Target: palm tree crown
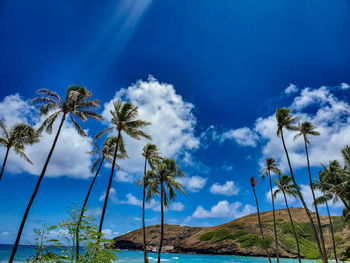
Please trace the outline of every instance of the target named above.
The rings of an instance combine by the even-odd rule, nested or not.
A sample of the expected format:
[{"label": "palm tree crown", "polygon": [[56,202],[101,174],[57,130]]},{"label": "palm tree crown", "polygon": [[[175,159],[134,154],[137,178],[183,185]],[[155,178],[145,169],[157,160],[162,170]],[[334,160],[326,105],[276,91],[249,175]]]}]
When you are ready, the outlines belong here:
[{"label": "palm tree crown", "polygon": [[103,120],[102,116],[95,112],[94,110],[99,107],[100,100],[88,100],[93,94],[83,86],[71,85],[66,89],[66,96],[64,101],[56,92],[51,91],[47,89],[40,89],[36,92],[43,96],[39,97],[32,100],[32,104],[36,104],[40,105],[39,112],[40,116],[45,116],[49,115],[44,121],[38,131],[46,130],[50,135],[52,132],[52,128],[54,123],[58,116],[62,113],[69,116],[75,128],[80,135],[86,136],[85,132],[76,121],[73,117],[78,117],[81,121],[85,121],[88,119]]},{"label": "palm tree crown", "polygon": [[[101,137],[105,134],[114,130],[114,129],[118,132],[124,132],[128,135],[134,139],[140,140],[142,138],[152,139],[150,138],[152,137],[140,129],[151,124],[150,122],[135,119],[139,115],[138,108],[139,107],[135,107],[131,102],[124,103],[120,100],[113,102],[114,109],[110,111],[112,117],[111,122],[114,125],[103,130],[98,134],[94,137],[97,139]],[[124,144],[124,140],[121,134],[119,143]]]},{"label": "palm tree crown", "polygon": [[261,169],[260,172],[261,174],[262,172],[262,178],[264,179],[265,177],[270,175],[271,171],[278,175],[282,174],[280,169],[276,163],[276,162],[274,158],[266,158],[265,163],[266,164],[265,168]]},{"label": "palm tree crown", "polygon": [[297,122],[299,118],[297,117],[293,117],[291,113],[291,110],[287,108],[278,108],[276,111],[275,117],[276,117],[278,129],[277,130],[277,135],[280,136],[281,136],[282,129],[285,128],[289,130],[296,130],[296,128],[293,124]]},{"label": "palm tree crown", "polygon": [[278,194],[278,193],[283,192],[287,195],[292,197],[297,198],[297,190],[296,192],[295,187],[292,183],[291,177],[287,175],[283,175],[280,177],[280,181],[274,180],[275,184],[276,184],[277,188],[274,192],[274,198],[276,198]]},{"label": "palm tree crown", "polygon": [[296,130],[300,132],[298,133],[294,136],[294,140],[296,140],[298,137],[303,136],[307,144],[311,144],[310,143],[308,136],[309,138],[309,135],[318,136],[321,134],[319,132],[315,130],[317,128],[310,122],[306,121],[296,126]]},{"label": "palm tree crown", "polygon": [[28,162],[32,164],[32,162],[27,156],[24,152],[25,145],[32,145],[39,142],[39,134],[33,127],[29,125],[24,123],[20,123],[15,125],[9,129],[4,122],[0,120],[0,144],[8,149],[13,148],[16,154],[23,158]]}]

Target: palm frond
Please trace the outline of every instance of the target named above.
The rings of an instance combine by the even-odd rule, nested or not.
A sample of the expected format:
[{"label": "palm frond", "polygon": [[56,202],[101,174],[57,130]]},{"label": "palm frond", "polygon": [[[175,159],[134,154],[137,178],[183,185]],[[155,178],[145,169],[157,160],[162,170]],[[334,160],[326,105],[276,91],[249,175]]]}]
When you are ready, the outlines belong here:
[{"label": "palm frond", "polygon": [[52,132],[52,128],[55,121],[62,111],[57,111],[45,119],[41,126],[39,127],[38,132],[41,133],[45,129],[47,133],[51,134]]},{"label": "palm frond", "polygon": [[32,165],[33,165],[33,163],[24,152],[23,149],[18,148],[14,147],[14,149],[15,153]]},{"label": "palm frond", "polygon": [[6,125],[4,121],[2,120],[0,120],[0,128],[3,134],[6,138],[4,139],[8,140],[9,138],[9,133]]},{"label": "palm frond", "polygon": [[59,100],[60,102],[64,102],[63,101],[59,95],[55,92],[51,91],[47,89],[42,88],[42,89],[37,90],[37,93],[48,97],[51,98]]},{"label": "palm frond", "polygon": [[112,131],[114,128],[115,127],[110,127],[106,128],[96,135],[95,136],[94,138],[97,139],[101,138],[102,136],[108,132]]}]

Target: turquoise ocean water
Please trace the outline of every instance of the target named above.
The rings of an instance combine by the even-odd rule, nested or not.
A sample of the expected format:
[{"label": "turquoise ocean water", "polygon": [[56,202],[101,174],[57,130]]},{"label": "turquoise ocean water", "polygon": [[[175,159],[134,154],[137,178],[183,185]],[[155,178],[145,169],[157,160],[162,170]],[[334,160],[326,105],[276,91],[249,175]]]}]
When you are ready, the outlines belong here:
[{"label": "turquoise ocean water", "polygon": [[[162,256],[162,262],[177,263],[198,263],[202,262],[207,263],[253,263],[268,262],[267,258],[252,257],[230,256],[199,255],[177,254],[171,254],[164,253]],[[117,262],[124,263],[143,263],[143,253],[140,251],[121,251],[116,253],[117,257]],[[15,262],[26,262],[25,260],[31,255],[33,254],[34,248],[31,246],[20,246],[17,253]],[[0,263],[8,262],[8,259],[10,255],[12,246],[6,245],[0,245]],[[153,253],[149,253],[150,262],[157,262],[157,254]],[[280,262],[283,263],[297,263],[298,261],[294,259],[281,259]],[[312,263],[316,263],[316,260],[303,260],[303,262]]]}]

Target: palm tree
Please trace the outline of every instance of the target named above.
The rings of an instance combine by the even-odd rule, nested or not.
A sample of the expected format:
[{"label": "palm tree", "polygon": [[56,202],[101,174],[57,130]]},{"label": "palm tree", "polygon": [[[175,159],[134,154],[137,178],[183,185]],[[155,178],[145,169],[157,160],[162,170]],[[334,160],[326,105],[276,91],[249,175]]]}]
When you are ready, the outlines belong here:
[{"label": "palm tree", "polygon": [[[278,108],[275,115],[277,123],[277,136],[281,137],[282,142],[283,146],[286,156],[289,168],[292,181],[295,186],[298,186],[295,179],[288,152],[285,144],[283,130],[284,128],[288,130],[298,130],[293,124],[299,119],[291,116],[291,110],[286,108]],[[328,263],[327,256],[322,251],[320,243],[315,225],[313,219],[304,199],[299,187],[296,187],[297,193],[307,215],[311,225],[316,244],[322,260],[324,263]]]},{"label": "palm tree", "polygon": [[149,171],[150,176],[157,179],[154,179],[150,186],[150,191],[154,193],[155,192],[154,188],[160,188],[161,213],[161,229],[159,246],[158,253],[158,263],[160,263],[160,257],[163,243],[164,229],[164,207],[168,207],[170,204],[170,200],[175,200],[176,196],[176,190],[177,190],[185,194],[182,184],[175,180],[178,178],[183,178],[185,175],[179,168],[174,160],[169,158],[165,158],[156,162],[153,170]]},{"label": "palm tree", "polygon": [[[257,182],[257,180],[253,177],[251,177],[250,180],[250,184],[252,188],[255,199],[257,211],[259,227],[261,235],[262,241],[265,242],[265,240],[262,225],[261,221],[259,208],[258,201],[256,194],[256,190],[255,189]],[[268,258],[269,262],[272,263],[269,252],[268,251],[267,247],[264,247]]]},{"label": "palm tree", "polygon": [[104,204],[100,221],[99,228],[99,232],[101,233],[108,200],[113,177],[114,174],[115,164],[117,157],[117,153],[120,148],[125,148],[124,138],[121,133],[124,132],[132,138],[138,140],[142,138],[151,139],[151,137],[140,129],[151,124],[152,123],[141,120],[137,120],[138,112],[138,107],[136,107],[130,102],[124,103],[120,100],[113,102],[114,110],[110,111],[112,116],[111,123],[112,121],[112,126],[105,129],[95,136],[96,139],[100,138],[100,137],[109,132],[116,130],[117,134],[117,138],[115,150],[113,158],[112,166],[108,184],[105,197]]},{"label": "palm tree", "polygon": [[350,167],[350,146],[348,145],[346,145],[341,151],[342,155],[345,165],[349,170]]},{"label": "palm tree", "polygon": [[[76,260],[78,263],[79,257],[79,235],[80,225],[86,210],[86,206],[91,192],[100,170],[105,159],[112,163],[112,158],[110,157],[114,154],[115,150],[114,148],[118,139],[112,135],[105,140],[104,145],[102,150],[96,143],[93,143],[95,150],[88,152],[88,153],[97,157],[94,161],[90,172],[94,173],[95,171],[95,175],[91,183],[87,193],[82,207],[77,226],[76,239]],[[119,159],[123,159],[127,157],[127,154],[124,149],[119,149],[120,154],[117,156]],[[117,168],[120,169],[120,167],[116,164]],[[96,171],[97,165],[98,167]]]},{"label": "palm tree", "polygon": [[[154,168],[154,162],[158,160],[159,158],[159,153],[156,145],[148,143],[145,147],[144,145],[142,156],[145,157],[144,170],[144,175],[141,181],[138,182],[139,185],[140,183],[143,187],[142,211],[142,220],[143,236],[144,258],[144,263],[148,263],[147,249],[146,244],[146,238],[145,219],[145,209],[146,195],[147,187],[151,184],[152,180],[151,176],[152,174],[153,173],[148,173],[146,172],[147,168],[147,163],[149,164],[151,168]],[[148,199],[150,199],[154,192],[150,191],[149,190],[149,195]]]},{"label": "palm tree", "polygon": [[348,182],[350,178],[348,171],[343,169],[340,164],[337,160],[334,160],[329,162],[329,164],[328,169],[325,165],[321,164],[323,168],[323,173],[325,174],[327,187],[329,188],[329,192],[333,193],[334,195],[335,200],[340,200],[344,204],[345,208],[346,209],[350,211],[350,206],[348,198],[349,190],[348,188],[349,186]]},{"label": "palm tree", "polygon": [[275,238],[275,242],[276,256],[277,262],[279,262],[279,254],[278,243],[277,232],[276,221],[275,210],[274,197],[273,192],[271,175],[271,171],[278,175],[282,174],[281,173],[281,171],[278,167],[274,159],[272,158],[266,158],[265,163],[266,163],[266,167],[261,170],[260,173],[262,173],[262,177],[263,179],[267,176],[269,179],[270,187],[270,191],[272,203],[273,211],[274,234]]},{"label": "palm tree", "polygon": [[330,229],[332,240],[334,256],[337,263],[338,263],[335,240],[334,237],[334,232],[332,220],[329,209],[328,202],[328,201],[333,200],[334,200],[334,195],[330,191],[329,185],[327,182],[327,178],[325,173],[320,171],[319,174],[319,178],[318,180],[314,178],[315,182],[317,183],[313,185],[315,189],[317,189],[321,191],[322,195],[315,200],[315,204],[319,205],[321,204],[325,204],[326,206],[327,211],[329,220]]},{"label": "palm tree", "polygon": [[279,182],[275,179],[274,181],[277,187],[277,188],[274,192],[274,198],[276,198],[279,192],[280,194],[280,191],[283,195],[285,203],[289,216],[289,217],[293,231],[294,236],[296,241],[297,249],[297,253],[299,262],[301,263],[301,256],[300,251],[299,242],[296,230],[294,224],[290,209],[288,205],[287,199],[287,195],[292,197],[297,198],[297,191],[295,190],[295,186],[291,184],[291,178],[287,175],[281,175],[283,176],[279,176]]},{"label": "palm tree", "polygon": [[67,116],[69,117],[78,133],[82,136],[86,136],[86,134],[74,118],[74,116],[83,121],[89,119],[100,120],[104,119],[99,114],[94,111],[99,105],[99,100],[88,100],[93,94],[84,87],[75,85],[70,85],[66,91],[66,96],[64,100],[55,92],[45,89],[40,89],[36,92],[42,96],[32,100],[32,103],[40,105],[39,112],[41,117],[50,114],[44,121],[38,131],[40,132],[44,130],[50,134],[52,133],[53,124],[60,115],[62,116],[56,135],[38,180],[34,191],[28,204],[23,217],[21,223],[11,255],[9,263],[12,263],[17,250],[21,235],[32,204],[38,191],[42,180],[44,176],[54,150],[64,122]]},{"label": "palm tree", "polygon": [[315,194],[313,189],[313,185],[310,166],[308,149],[308,145],[310,144],[309,136],[319,136],[320,134],[319,132],[315,130],[316,128],[311,122],[305,121],[297,126],[298,133],[294,136],[294,140],[295,140],[299,137],[303,137],[307,163],[309,179],[309,184],[312,194],[314,207],[315,207],[316,216],[319,230],[321,244],[324,255],[327,255],[322,227],[319,212],[318,207],[315,203],[315,198],[316,200]]},{"label": "palm tree", "polygon": [[2,178],[4,170],[7,160],[10,149],[13,148],[15,153],[24,159],[31,164],[33,164],[31,160],[27,156],[24,151],[25,145],[32,145],[39,142],[39,133],[31,126],[24,123],[17,124],[12,127],[8,129],[4,121],[0,120],[0,145],[6,147],[6,152],[1,171],[0,176],[0,181]]}]

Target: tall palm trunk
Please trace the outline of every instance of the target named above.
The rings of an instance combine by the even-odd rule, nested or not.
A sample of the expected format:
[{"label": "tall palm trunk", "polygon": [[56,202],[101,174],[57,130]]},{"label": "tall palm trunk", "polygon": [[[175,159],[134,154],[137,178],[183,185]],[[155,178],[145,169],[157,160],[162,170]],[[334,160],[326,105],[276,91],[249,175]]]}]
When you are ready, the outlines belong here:
[{"label": "tall palm trunk", "polygon": [[328,215],[330,224],[330,230],[332,238],[333,248],[335,258],[336,262],[337,263],[338,263],[337,253],[336,250],[336,246],[334,237],[334,233],[332,221],[328,205],[328,202],[327,201],[325,202],[326,206]]},{"label": "tall palm trunk", "polygon": [[58,130],[51,148],[48,156],[46,160],[40,176],[38,180],[34,191],[28,204],[23,217],[21,223],[12,252],[8,263],[12,263],[16,253],[19,243],[23,229],[29,213],[30,209],[38,191],[42,180],[45,174],[48,165],[54,150],[64,122],[66,114],[63,114]]},{"label": "tall palm trunk", "polygon": [[307,160],[308,171],[309,177],[309,183],[312,194],[313,200],[313,202],[315,209],[317,220],[319,231],[320,236],[320,240],[324,256],[327,257],[327,253],[326,251],[324,237],[323,233],[322,226],[318,209],[318,207],[315,202],[316,199],[313,187],[313,185],[311,173],[309,158],[308,149],[305,136],[304,134],[304,141],[305,149]]},{"label": "tall palm trunk", "polygon": [[272,186],[272,182],[271,178],[270,171],[268,171],[268,174],[270,186],[270,190],[272,202],[273,212],[273,221],[274,231],[275,241],[276,257],[277,263],[279,263],[279,255],[278,242],[277,231],[276,222],[275,207],[273,193]]},{"label": "tall palm trunk", "polygon": [[120,129],[118,132],[118,136],[116,144],[116,146],[113,159],[112,167],[108,185],[105,197],[104,204],[100,221],[99,228],[99,232],[102,233],[102,228],[105,214],[108,200],[111,186],[112,181],[114,173],[114,171],[117,155],[119,143],[121,133]]},{"label": "tall palm trunk", "polygon": [[163,243],[164,227],[164,197],[163,182],[162,177],[160,181],[161,189],[161,227],[160,240],[158,254],[158,263],[160,263],[161,252]]},{"label": "tall palm trunk", "polygon": [[76,260],[78,263],[79,257],[79,232],[81,224],[82,219],[84,215],[87,203],[92,189],[98,175],[102,165],[105,158],[103,157],[92,181],[90,185],[89,189],[85,198],[84,203],[82,207],[81,214],[80,214],[77,226],[76,237]]},{"label": "tall palm trunk", "polygon": [[300,190],[296,182],[293,171],[290,161],[287,149],[285,143],[283,134],[283,130],[281,130],[281,137],[284,149],[288,163],[292,180],[294,185],[295,185],[298,196],[302,204],[307,215],[309,220],[312,227],[313,233],[316,243],[317,247],[323,262],[326,263],[328,263],[328,261],[326,257],[325,257],[321,248],[320,243],[315,225],[312,218],[311,214],[307,206]]},{"label": "tall palm trunk", "polygon": [[0,175],[0,181],[2,178],[3,174],[6,163],[8,156],[10,148],[11,147],[7,147],[6,153],[3,163]]},{"label": "tall palm trunk", "polygon": [[[262,226],[260,215],[259,207],[258,202],[258,201],[255,191],[254,187],[252,186],[255,199],[256,203],[258,218],[259,226],[261,235],[263,242],[265,242]],[[267,255],[269,262],[272,263],[270,256],[270,255],[267,248],[265,248],[265,251]]]},{"label": "tall palm trunk", "polygon": [[299,242],[296,230],[294,224],[293,220],[287,200],[286,195],[284,191],[282,191],[283,193],[284,198],[286,207],[289,215],[289,217],[293,231],[294,236],[296,241],[297,248],[297,252],[299,263],[301,263],[301,256],[300,251]]},{"label": "tall palm trunk", "polygon": [[144,263],[148,263],[148,259],[146,243],[146,237],[145,220],[145,207],[146,189],[146,178],[147,161],[147,157],[145,157],[144,172],[143,188],[143,192],[142,209],[142,221],[143,235],[143,239],[144,257]]}]

